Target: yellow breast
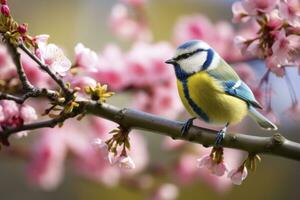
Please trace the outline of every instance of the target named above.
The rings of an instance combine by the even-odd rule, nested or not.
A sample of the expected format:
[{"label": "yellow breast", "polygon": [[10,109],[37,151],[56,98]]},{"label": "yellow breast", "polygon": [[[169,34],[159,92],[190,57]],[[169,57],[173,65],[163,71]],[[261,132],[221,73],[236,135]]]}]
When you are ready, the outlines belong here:
[{"label": "yellow breast", "polygon": [[[200,72],[191,76],[187,80],[187,88],[190,98],[208,117],[210,123],[238,123],[244,118],[248,111],[247,103],[240,99],[226,94],[223,90],[219,83],[205,72]],[[177,82],[179,94],[183,103],[185,107],[192,116],[199,117],[199,115],[195,110],[190,104],[186,96],[182,82],[178,80]]]}]

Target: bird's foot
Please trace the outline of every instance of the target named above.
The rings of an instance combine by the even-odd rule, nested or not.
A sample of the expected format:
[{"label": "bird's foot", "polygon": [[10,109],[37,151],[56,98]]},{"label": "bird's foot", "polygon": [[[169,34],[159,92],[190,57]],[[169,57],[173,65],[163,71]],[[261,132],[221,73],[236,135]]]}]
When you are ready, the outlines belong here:
[{"label": "bird's foot", "polygon": [[181,129],[181,136],[185,135],[193,124],[193,121],[197,118],[193,117],[195,118],[191,118],[186,121],[183,125]]},{"label": "bird's foot", "polygon": [[215,144],[216,147],[222,147],[222,143],[226,133],[227,129],[227,128],[229,124],[225,124],[227,125],[217,133]]}]

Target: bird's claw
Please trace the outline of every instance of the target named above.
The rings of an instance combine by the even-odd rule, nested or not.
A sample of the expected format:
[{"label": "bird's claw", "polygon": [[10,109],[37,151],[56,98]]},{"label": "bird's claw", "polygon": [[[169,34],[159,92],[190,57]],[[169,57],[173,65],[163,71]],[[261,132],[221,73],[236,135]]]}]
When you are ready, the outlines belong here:
[{"label": "bird's claw", "polygon": [[215,144],[216,147],[222,147],[222,143],[225,136],[225,132],[226,134],[228,123],[224,128],[217,133]]},{"label": "bird's claw", "polygon": [[221,130],[217,133],[215,144],[216,147],[218,147],[222,146],[222,143],[225,136],[225,131]]},{"label": "bird's claw", "polygon": [[191,118],[187,120],[183,125],[181,129],[181,136],[185,135],[193,124],[193,121],[197,118]]}]

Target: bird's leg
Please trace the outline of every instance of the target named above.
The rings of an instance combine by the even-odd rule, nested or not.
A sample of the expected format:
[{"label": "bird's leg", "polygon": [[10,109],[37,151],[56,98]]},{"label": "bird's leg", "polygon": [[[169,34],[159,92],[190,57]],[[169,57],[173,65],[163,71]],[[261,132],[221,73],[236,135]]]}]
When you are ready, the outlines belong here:
[{"label": "bird's leg", "polygon": [[221,147],[222,145],[223,140],[225,136],[226,130],[227,132],[227,128],[229,125],[229,123],[227,123],[224,128],[220,130],[217,134],[215,144],[216,147]]},{"label": "bird's leg", "polygon": [[183,125],[181,129],[181,136],[185,135],[190,128],[193,124],[193,121],[197,118],[195,117],[188,119]]}]

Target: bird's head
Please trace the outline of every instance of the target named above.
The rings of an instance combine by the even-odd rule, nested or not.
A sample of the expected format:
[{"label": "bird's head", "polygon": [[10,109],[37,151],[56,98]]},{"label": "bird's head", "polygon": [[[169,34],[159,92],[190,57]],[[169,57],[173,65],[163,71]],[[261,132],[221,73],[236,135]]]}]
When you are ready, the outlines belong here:
[{"label": "bird's head", "polygon": [[200,40],[191,40],[187,42],[186,42],[178,47],[176,50],[175,55],[174,57],[166,61],[167,64],[172,64],[175,68],[175,70],[177,78],[182,77],[180,78],[185,77],[191,75],[200,71],[209,70],[210,70],[216,67],[219,62],[219,57],[215,51],[206,43]]}]

